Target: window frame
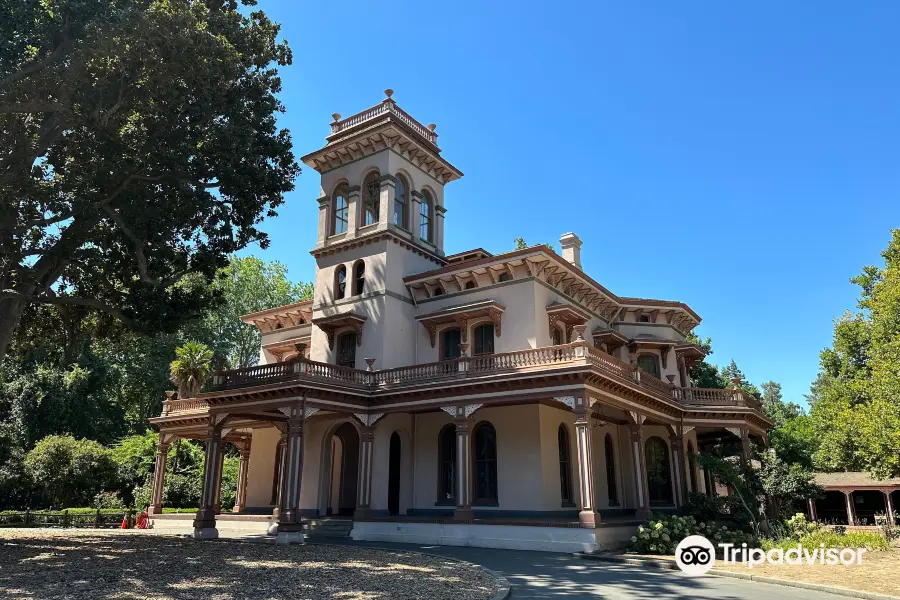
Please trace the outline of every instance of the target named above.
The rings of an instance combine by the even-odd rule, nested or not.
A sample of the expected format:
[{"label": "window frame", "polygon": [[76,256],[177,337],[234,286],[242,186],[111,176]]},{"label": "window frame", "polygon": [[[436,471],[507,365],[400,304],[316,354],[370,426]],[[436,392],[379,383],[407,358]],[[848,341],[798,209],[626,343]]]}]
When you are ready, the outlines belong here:
[{"label": "window frame", "polygon": [[[477,505],[486,506],[495,506],[499,505],[497,435],[495,426],[489,421],[481,421],[473,428],[472,435],[472,502],[473,506]],[[478,458],[479,435],[487,435],[482,433],[489,430],[493,431],[493,456],[481,459]],[[479,466],[483,466],[488,478],[488,487],[493,487],[494,497],[479,495]]]},{"label": "window frame", "polygon": [[434,245],[433,225],[434,203],[431,194],[426,190],[422,190],[420,201],[419,224],[419,238],[424,241]]},{"label": "window frame", "polygon": [[[340,264],[335,268],[334,281],[334,300],[341,300],[347,297],[346,291],[347,277],[347,272],[346,265]],[[340,280],[343,276],[343,281]]]},{"label": "window frame", "polygon": [[[393,214],[392,213],[393,224],[405,230],[408,230],[408,208],[409,204],[410,188],[406,179],[403,175],[398,173],[395,179],[395,188]],[[400,208],[400,221],[398,224],[398,205]],[[403,193],[400,193],[401,189]]]},{"label": "window frame", "polygon": [[[493,322],[482,322],[474,326],[472,330],[472,342],[473,356],[486,355],[490,355],[495,353],[495,343],[496,337],[495,330],[495,326]],[[485,350],[484,345],[486,328],[490,328],[490,346],[489,350]],[[479,352],[479,342],[482,346]]]},{"label": "window frame", "polygon": [[[639,368],[645,373],[659,379],[661,378],[661,371],[660,358],[657,354],[646,353],[641,353],[637,356],[635,364]],[[647,358],[652,360],[654,365],[655,373],[648,371],[641,366],[641,360]]]},{"label": "window frame", "polygon": [[[363,179],[362,192],[362,210],[360,216],[360,227],[364,227],[378,224],[380,217],[381,188],[380,175],[378,171],[372,171]],[[372,220],[369,222],[370,214]]]},{"label": "window frame", "polygon": [[[355,262],[353,266],[353,296],[358,296],[362,294],[365,286],[365,272],[366,268],[364,260],[360,259]],[[360,273],[360,268],[363,271]]]},{"label": "window frame", "polygon": [[[335,188],[332,194],[331,203],[331,214],[330,235],[339,235],[347,232],[349,228],[349,221],[350,217],[349,208],[349,200],[347,192],[347,185],[344,182]],[[343,206],[338,209],[337,202],[338,197],[343,200]],[[343,231],[337,231],[337,226],[339,220],[343,225]],[[339,213],[344,216],[339,217]]]},{"label": "window frame", "polygon": [[[657,436],[651,436],[645,442],[644,448],[645,468],[647,474],[648,498],[651,506],[670,506],[674,504],[673,479],[672,467],[670,459],[670,453],[668,445],[663,439]],[[665,482],[666,486],[659,482],[654,482],[649,462],[651,453],[649,451],[651,443],[658,446],[662,454],[658,463],[663,467],[663,474],[666,475]],[[654,497],[654,492],[665,492],[655,498]]]},{"label": "window frame", "polygon": [[[356,368],[356,358],[357,336],[356,331],[345,331],[338,334],[335,341],[336,350],[335,351],[335,365],[347,368]],[[347,340],[352,338],[350,345],[352,349],[353,361],[353,365],[342,363],[341,358],[341,345],[343,340]]]},{"label": "window frame", "polygon": [[604,440],[604,447],[607,487],[607,493],[608,507],[620,506],[618,494],[618,484],[615,459],[615,447],[611,433],[606,433]]},{"label": "window frame", "polygon": [[[439,361],[446,361],[455,360],[461,357],[461,352],[459,345],[462,341],[462,331],[460,327],[453,326],[444,328],[440,332],[440,344]],[[447,342],[446,335],[453,332],[458,332],[459,340],[457,343],[456,352],[456,356],[448,357],[447,354]]]},{"label": "window frame", "polygon": [[558,428],[557,434],[560,475],[561,507],[570,507],[575,506],[573,478],[572,475],[572,461],[571,442],[568,429],[565,424],[561,423]]},{"label": "window frame", "polygon": [[[435,505],[456,506],[458,497],[456,469],[457,471],[457,455],[456,426],[449,422],[441,428],[438,434],[438,468],[437,495]],[[449,482],[449,496],[447,487]],[[449,478],[446,477],[449,471]]]}]

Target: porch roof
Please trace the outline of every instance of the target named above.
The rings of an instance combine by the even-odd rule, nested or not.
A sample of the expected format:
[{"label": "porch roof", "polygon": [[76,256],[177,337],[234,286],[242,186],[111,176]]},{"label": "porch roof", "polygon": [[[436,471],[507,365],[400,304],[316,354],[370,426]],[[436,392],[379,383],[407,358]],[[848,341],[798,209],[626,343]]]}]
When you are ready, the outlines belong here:
[{"label": "porch roof", "polygon": [[891,478],[882,480],[878,480],[872,477],[869,473],[863,472],[837,472],[833,473],[817,473],[813,476],[815,482],[827,489],[866,488],[900,488],[900,478]]}]

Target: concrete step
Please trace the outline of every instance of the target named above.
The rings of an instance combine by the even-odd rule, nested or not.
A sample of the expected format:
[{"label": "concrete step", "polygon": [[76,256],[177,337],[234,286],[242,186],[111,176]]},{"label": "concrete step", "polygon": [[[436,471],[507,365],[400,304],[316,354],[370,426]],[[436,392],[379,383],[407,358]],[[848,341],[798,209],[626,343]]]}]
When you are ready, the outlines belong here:
[{"label": "concrete step", "polygon": [[304,531],[311,537],[348,538],[353,527],[353,521],[348,519],[312,519],[304,522]]}]

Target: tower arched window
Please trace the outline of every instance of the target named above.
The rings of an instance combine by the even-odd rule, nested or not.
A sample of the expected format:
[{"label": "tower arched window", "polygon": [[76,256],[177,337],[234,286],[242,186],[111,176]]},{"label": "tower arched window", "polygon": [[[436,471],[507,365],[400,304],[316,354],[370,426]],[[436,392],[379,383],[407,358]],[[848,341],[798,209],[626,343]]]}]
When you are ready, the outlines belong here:
[{"label": "tower arched window", "polygon": [[559,459],[561,500],[563,505],[568,505],[573,504],[570,443],[568,431],[564,424],[560,424],[558,431],[558,451]]},{"label": "tower arched window", "polygon": [[649,498],[651,505],[669,505],[673,503],[672,496],[672,478],[670,469],[668,448],[666,444],[660,437],[651,437],[645,442],[645,458],[647,473]]},{"label": "tower arched window", "polygon": [[420,205],[420,238],[425,241],[429,242],[433,242],[432,235],[432,225],[433,203],[430,195],[427,191],[422,194]]},{"label": "tower arched window", "polygon": [[439,473],[438,484],[438,504],[455,504],[457,496],[456,489],[456,436],[455,425],[447,424],[440,430],[438,438]]},{"label": "tower arched window", "polygon": [[363,226],[373,224],[379,222],[380,210],[380,176],[378,172],[372,172],[365,178],[363,188]]},{"label": "tower arched window", "polygon": [[657,378],[660,378],[660,370],[658,357],[656,355],[648,354],[641,354],[637,360],[637,366],[644,372]]},{"label": "tower arched window", "polygon": [[395,196],[393,216],[393,220],[394,224],[405,229],[408,227],[407,222],[408,191],[409,189],[406,180],[401,174],[396,177],[395,190]]},{"label": "tower arched window", "polygon": [[349,213],[349,205],[347,195],[346,186],[342,185],[335,190],[332,199],[332,209],[333,217],[331,230],[331,234],[334,235],[346,232],[348,227]]},{"label": "tower arched window", "polygon": [[614,447],[611,435],[607,433],[604,440],[604,448],[606,467],[606,476],[608,496],[608,502],[609,506],[618,506],[617,484]]},{"label": "tower arched window", "polygon": [[488,422],[483,422],[477,425],[473,433],[474,441],[474,479],[475,485],[474,502],[485,504],[496,504],[498,500],[497,479],[497,447],[496,432],[494,426]]},{"label": "tower arched window", "polygon": [[346,295],[347,278],[346,265],[339,265],[336,270],[335,275],[334,296],[336,300],[343,299]]},{"label": "tower arched window", "polygon": [[354,267],[354,286],[353,295],[360,295],[364,292],[365,284],[365,264],[363,260],[358,260]]}]

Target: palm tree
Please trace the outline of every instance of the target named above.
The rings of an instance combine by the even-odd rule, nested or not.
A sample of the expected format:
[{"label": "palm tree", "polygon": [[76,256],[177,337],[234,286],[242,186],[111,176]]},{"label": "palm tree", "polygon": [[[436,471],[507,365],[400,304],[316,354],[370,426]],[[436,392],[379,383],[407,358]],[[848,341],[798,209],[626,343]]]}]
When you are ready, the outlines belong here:
[{"label": "palm tree", "polygon": [[176,349],[176,360],[172,361],[170,368],[171,379],[178,387],[178,398],[194,398],[201,390],[211,369],[213,354],[212,350],[204,344],[196,342],[187,342]]}]

